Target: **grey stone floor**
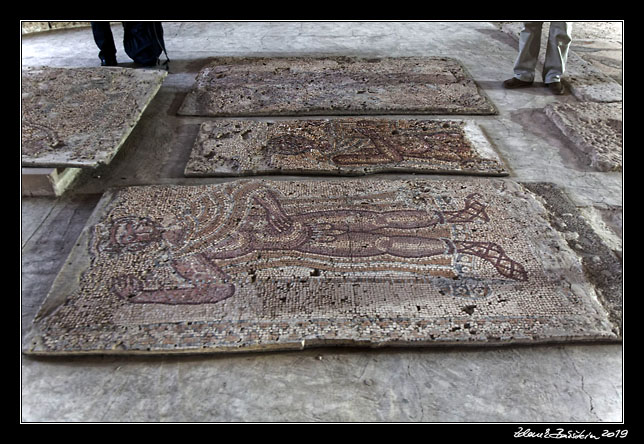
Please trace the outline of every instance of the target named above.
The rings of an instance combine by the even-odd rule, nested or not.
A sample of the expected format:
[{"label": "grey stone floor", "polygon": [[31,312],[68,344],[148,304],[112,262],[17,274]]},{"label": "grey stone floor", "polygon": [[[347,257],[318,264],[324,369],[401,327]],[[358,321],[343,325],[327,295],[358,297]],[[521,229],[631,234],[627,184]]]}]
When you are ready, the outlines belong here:
[{"label": "grey stone floor", "polygon": [[[623,350],[621,344],[557,344],[549,345],[488,348],[361,349],[327,348],[297,352],[196,356],[36,358],[21,355],[21,420],[25,422],[121,422],[338,421],[530,423],[534,422],[613,423],[623,422]],[[184,177],[183,171],[202,118],[177,116],[176,112],[201,66],[212,56],[346,55],[371,56],[447,56],[459,58],[499,110],[499,116],[474,116],[511,170],[511,179],[526,182],[551,182],[561,186],[614,251],[621,257],[623,184],[622,173],[590,171],[543,112],[544,105],[556,102],[577,102],[575,95],[553,96],[542,86],[509,92],[500,83],[511,76],[518,40],[496,23],[486,22],[168,22],[164,24],[166,46],[171,60],[169,75],[112,164],[83,174],[70,192],[60,198],[21,198],[21,335],[25,335],[36,312],[103,191],[112,186],[164,183],[211,183],[229,179]],[[25,35],[22,39],[22,66],[98,66],[97,52],[89,27]],[[602,78],[617,84],[614,69],[621,66],[621,54],[614,49],[623,39],[614,35],[619,27],[607,26],[613,32],[595,32],[595,24],[584,34],[583,48],[611,48],[600,59],[610,70]],[[122,48],[122,27],[114,25],[120,66],[132,66]]]}]

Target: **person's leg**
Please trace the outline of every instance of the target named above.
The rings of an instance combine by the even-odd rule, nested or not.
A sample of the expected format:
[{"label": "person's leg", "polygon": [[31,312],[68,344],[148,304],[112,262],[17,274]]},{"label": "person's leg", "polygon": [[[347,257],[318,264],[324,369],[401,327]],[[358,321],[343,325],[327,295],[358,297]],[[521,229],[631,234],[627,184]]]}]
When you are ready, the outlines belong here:
[{"label": "person's leg", "polygon": [[524,82],[533,82],[540,48],[541,36],[543,22],[525,22],[524,27],[520,34],[519,41],[519,52],[514,67],[514,77]]},{"label": "person's leg", "polygon": [[565,66],[571,41],[571,35],[572,23],[568,22],[551,22],[543,71],[543,79],[545,84],[559,83],[565,71]]},{"label": "person's leg", "polygon": [[163,50],[162,42],[163,36],[162,26],[160,22],[123,22],[124,32],[124,39],[123,43],[125,51],[134,62],[142,66],[156,66],[158,62],[158,58]]},{"label": "person's leg", "polygon": [[92,31],[95,42],[99,49],[99,53],[98,55],[102,66],[117,66],[116,53],[116,49],[109,22],[102,21],[100,22],[91,22]]}]

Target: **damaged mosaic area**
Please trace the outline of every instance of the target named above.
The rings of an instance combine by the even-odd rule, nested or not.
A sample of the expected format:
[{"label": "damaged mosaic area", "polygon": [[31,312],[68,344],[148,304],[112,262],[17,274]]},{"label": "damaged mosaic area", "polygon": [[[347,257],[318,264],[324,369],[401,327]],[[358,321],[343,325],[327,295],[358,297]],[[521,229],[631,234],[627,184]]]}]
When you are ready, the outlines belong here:
[{"label": "damaged mosaic area", "polygon": [[225,57],[215,59],[198,73],[193,88],[186,97],[178,113],[182,115],[212,116],[313,115],[356,114],[497,114],[496,108],[479,88],[460,62],[454,59],[442,57],[360,58],[354,57],[322,57],[244,58]]},{"label": "damaged mosaic area", "polygon": [[472,122],[437,120],[402,120],[366,118],[338,118],[319,120],[262,121],[226,119],[202,123],[185,170],[185,176],[216,176],[264,174],[340,174],[353,175],[386,172],[420,172],[507,175],[506,169],[479,126]]},{"label": "damaged mosaic area", "polygon": [[21,96],[22,118],[21,144],[22,150],[22,166],[37,167],[95,167],[102,163],[109,163],[138,121],[145,108],[155,95],[168,72],[164,71],[111,67],[89,68],[63,68],[41,67],[23,69],[22,74]]},{"label": "damaged mosaic area", "polygon": [[588,102],[574,103],[549,104],[545,108],[545,113],[571,142],[573,148],[585,158],[591,168],[600,171],[622,171],[623,141],[623,107],[621,102],[610,103]]},{"label": "damaged mosaic area", "polygon": [[506,180],[469,178],[465,180],[360,180],[290,181],[242,180],[201,186],[139,186],[109,191],[102,199],[39,312],[25,352],[39,354],[76,353],[125,353],[222,352],[300,348],[323,345],[407,346],[453,344],[492,344],[584,340],[616,340],[617,336],[584,276],[578,259],[558,232],[547,223],[544,206],[521,185]]}]

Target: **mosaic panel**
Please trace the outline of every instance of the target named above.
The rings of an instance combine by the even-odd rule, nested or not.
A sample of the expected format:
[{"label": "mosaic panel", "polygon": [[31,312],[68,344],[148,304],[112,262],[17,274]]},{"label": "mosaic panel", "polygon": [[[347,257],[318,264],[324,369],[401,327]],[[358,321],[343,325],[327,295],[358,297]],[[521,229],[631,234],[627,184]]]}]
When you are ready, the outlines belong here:
[{"label": "mosaic panel", "polygon": [[586,158],[590,167],[599,171],[622,171],[623,143],[623,107],[621,102],[609,103],[584,102],[582,103],[571,103],[551,104],[545,107],[546,114],[572,143],[572,147],[578,151],[582,156]]},{"label": "mosaic panel", "polygon": [[179,114],[207,116],[292,115],[375,114],[496,114],[496,109],[479,88],[460,62],[454,59],[442,57],[360,58],[352,57],[330,57],[238,58],[229,57],[215,59],[200,71],[191,90],[179,110]]},{"label": "mosaic panel", "polygon": [[156,353],[270,350],[346,344],[372,346],[399,345],[486,344],[583,340],[616,340],[610,321],[584,276],[579,260],[556,230],[547,223],[544,207],[524,187],[504,179],[356,180],[295,181],[239,180],[219,184],[190,186],[141,186],[109,191],[102,199],[37,316],[26,353]]},{"label": "mosaic panel", "polygon": [[299,120],[277,121],[237,120],[229,119],[206,122],[202,124],[185,171],[185,176],[215,176],[265,174],[340,174],[352,175],[385,172],[414,172],[459,173],[493,175],[506,175],[507,171],[479,126],[472,122],[435,120],[407,120],[352,118],[339,118],[331,120]]},{"label": "mosaic panel", "polygon": [[43,67],[22,70],[22,125],[21,140],[23,166],[40,167],[95,167],[102,163],[109,163],[138,121],[144,110],[155,95],[168,72],[164,71],[111,67],[89,68],[59,68]]}]

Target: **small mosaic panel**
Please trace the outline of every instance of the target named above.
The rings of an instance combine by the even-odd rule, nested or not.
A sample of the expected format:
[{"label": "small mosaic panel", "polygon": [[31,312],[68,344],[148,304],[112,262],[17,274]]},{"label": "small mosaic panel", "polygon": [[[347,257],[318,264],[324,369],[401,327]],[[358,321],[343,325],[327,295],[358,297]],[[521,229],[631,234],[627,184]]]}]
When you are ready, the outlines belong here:
[{"label": "small mosaic panel", "polygon": [[109,163],[138,121],[144,110],[155,95],[168,72],[164,71],[111,67],[89,68],[59,68],[43,67],[22,70],[22,96],[22,165],[33,167],[95,167],[102,163]]},{"label": "small mosaic panel", "polygon": [[339,118],[331,120],[298,120],[276,121],[237,120],[229,119],[205,122],[201,126],[185,170],[185,176],[232,176],[259,174],[328,174],[353,175],[386,172],[420,172],[506,175],[507,171],[479,126],[472,122],[431,120],[407,120],[352,118]]},{"label": "small mosaic panel", "polygon": [[623,143],[623,107],[621,102],[610,103],[584,102],[582,103],[569,103],[551,104],[545,107],[545,113],[557,126],[570,141],[573,149],[577,150],[587,161],[590,167],[599,171],[622,171]]},{"label": "small mosaic panel", "polygon": [[383,114],[497,114],[496,108],[482,92],[460,62],[454,59],[442,57],[360,58],[354,57],[328,57],[240,58],[226,57],[215,59],[198,73],[194,86],[185,99],[179,111],[183,115],[214,116],[290,115]]},{"label": "small mosaic panel", "polygon": [[151,353],[241,351],[299,348],[323,345],[406,345],[487,344],[581,340],[616,340],[612,326],[584,276],[577,256],[570,250],[562,236],[547,224],[544,207],[520,185],[503,179],[469,180],[357,180],[293,181],[240,180],[219,184],[192,186],[142,186],[110,191],[103,197],[36,318],[26,352],[46,354],[67,353]]}]

